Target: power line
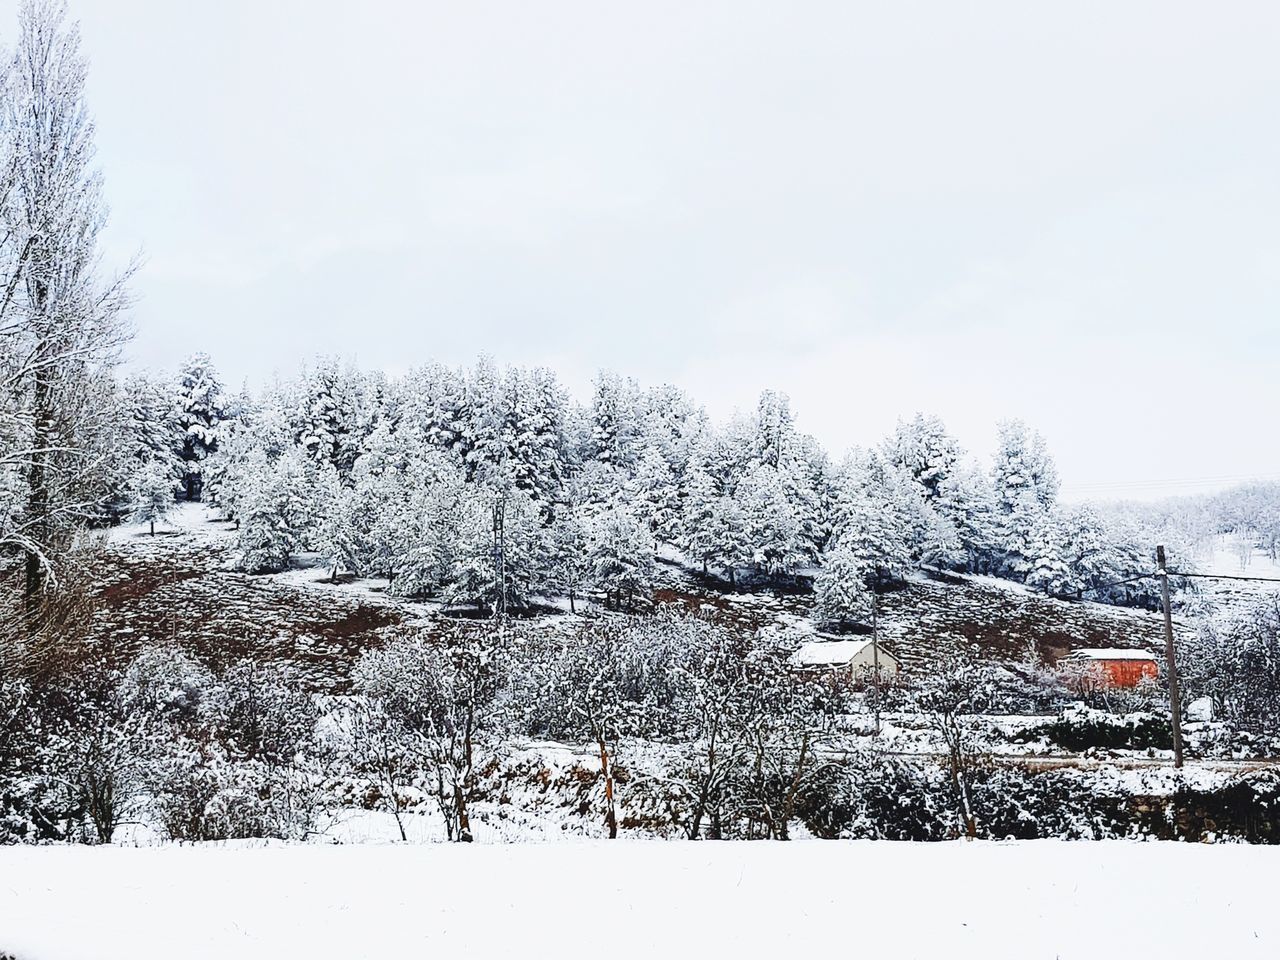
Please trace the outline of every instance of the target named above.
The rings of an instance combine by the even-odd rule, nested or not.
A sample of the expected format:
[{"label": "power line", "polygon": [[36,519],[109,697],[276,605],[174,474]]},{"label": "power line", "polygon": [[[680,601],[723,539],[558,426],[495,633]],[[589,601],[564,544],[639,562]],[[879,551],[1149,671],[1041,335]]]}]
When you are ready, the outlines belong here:
[{"label": "power line", "polygon": [[1057,599],[1080,599],[1084,593],[1106,590],[1113,587],[1127,584],[1154,577],[1156,573],[1144,573],[1138,575],[1108,583],[1083,587],[1071,593],[1050,595]]},{"label": "power line", "polygon": [[1230,488],[1250,483],[1270,483],[1280,479],[1280,474],[1226,475],[1215,477],[1168,479],[1067,482],[1062,483],[1062,495],[1069,497],[1094,498],[1106,496],[1122,497],[1129,495],[1160,493],[1169,496],[1205,494],[1215,492],[1218,487]]},{"label": "power line", "polygon": [[1241,482],[1276,479],[1280,478],[1280,473],[1257,473],[1209,476],[1189,478],[1152,478],[1108,481],[1104,480],[1084,481],[1076,483],[1064,482],[1062,487],[1074,489],[1113,488],[1138,486],[1181,485],[1208,483]]},{"label": "power line", "polygon": [[1169,571],[1170,576],[1176,576],[1190,578],[1229,580],[1259,582],[1280,583],[1280,578],[1233,575],[1225,575],[1198,573],[1188,573],[1176,571]]}]

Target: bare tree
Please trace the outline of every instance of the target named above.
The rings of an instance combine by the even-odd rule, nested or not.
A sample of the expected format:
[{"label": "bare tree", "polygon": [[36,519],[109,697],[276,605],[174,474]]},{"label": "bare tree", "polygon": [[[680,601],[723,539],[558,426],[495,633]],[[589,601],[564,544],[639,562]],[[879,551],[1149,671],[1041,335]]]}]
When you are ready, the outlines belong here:
[{"label": "bare tree", "polygon": [[1253,554],[1255,539],[1252,531],[1245,526],[1233,532],[1230,538],[1230,546],[1232,551],[1239,563],[1241,572],[1247,570]]},{"label": "bare tree", "polygon": [[917,692],[917,706],[929,717],[936,732],[941,736],[946,752],[947,769],[964,833],[969,838],[977,837],[978,823],[974,800],[974,783],[980,757],[976,748],[971,717],[981,711],[984,690],[980,668],[976,664],[945,660]]},{"label": "bare tree", "polygon": [[435,796],[450,840],[469,843],[473,838],[468,805],[475,787],[476,751],[483,746],[497,715],[497,694],[502,685],[501,636],[455,637],[453,643],[435,642],[419,636],[405,637],[363,656],[355,672],[356,689],[380,709],[409,749],[413,751],[435,781]]},{"label": "bare tree", "polygon": [[403,812],[407,801],[407,789],[418,766],[408,745],[408,738],[380,702],[368,700],[354,705],[349,716],[348,734],[357,767],[377,792],[377,799],[394,817],[401,840],[408,841]]},{"label": "bare tree", "polygon": [[111,843],[117,829],[139,810],[146,780],[147,760],[153,749],[155,732],[154,718],[146,711],[131,709],[118,675],[100,664],[91,663],[61,678],[56,687],[46,693],[45,709],[49,728],[43,747],[52,778],[63,787],[71,804],[83,818],[85,839],[90,842]]},{"label": "bare tree", "polygon": [[762,644],[749,657],[747,701],[740,715],[741,735],[747,746],[748,761],[739,790],[739,805],[748,822],[748,836],[787,840],[799,805],[814,782],[838,765],[830,743],[837,718],[847,712],[851,678],[837,673],[819,677],[794,671],[787,662],[785,649]]},{"label": "bare tree", "polygon": [[120,316],[127,303],[125,275],[103,282],[97,252],[98,235],[106,220],[99,173],[93,168],[94,126],[84,102],[86,62],[80,50],[78,28],[67,24],[62,0],[25,0],[20,9],[17,44],[0,69],[0,408],[0,557],[19,564],[25,606],[33,620],[76,530],[95,515],[105,496],[101,479],[118,453],[102,420],[114,408],[101,402],[126,328]]},{"label": "bare tree", "polygon": [[748,669],[744,644],[727,630],[707,626],[706,643],[694,645],[692,662],[688,668],[689,708],[694,727],[692,749],[693,769],[690,787],[693,804],[687,827],[688,838],[699,839],[705,822],[709,820],[708,835],[715,840],[724,836],[723,816],[731,782],[747,756],[747,743],[742,735],[745,708],[749,701]]}]

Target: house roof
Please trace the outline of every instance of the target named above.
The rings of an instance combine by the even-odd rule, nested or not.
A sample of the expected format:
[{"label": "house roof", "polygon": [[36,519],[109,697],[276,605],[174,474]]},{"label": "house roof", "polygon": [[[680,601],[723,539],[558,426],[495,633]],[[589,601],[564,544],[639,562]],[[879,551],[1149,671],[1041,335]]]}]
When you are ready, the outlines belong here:
[{"label": "house roof", "polygon": [[[871,639],[858,639],[854,640],[820,640],[803,643],[792,655],[791,661],[794,665],[816,667],[846,665],[872,646]],[[896,661],[881,645],[879,653],[882,657]]]},{"label": "house roof", "polygon": [[1147,650],[1111,648],[1081,648],[1070,652],[1068,658],[1102,661],[1128,660],[1153,661],[1157,658]]}]

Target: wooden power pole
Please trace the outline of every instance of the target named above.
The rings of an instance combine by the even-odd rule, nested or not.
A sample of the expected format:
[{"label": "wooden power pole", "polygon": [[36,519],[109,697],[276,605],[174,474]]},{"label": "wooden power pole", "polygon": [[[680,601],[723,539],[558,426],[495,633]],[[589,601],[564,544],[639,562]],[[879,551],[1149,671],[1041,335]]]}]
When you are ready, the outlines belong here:
[{"label": "wooden power pole", "polygon": [[881,700],[880,669],[878,635],[878,599],[873,587],[871,599],[872,605],[872,646],[873,658],[874,710],[875,735],[879,736],[881,732]]},{"label": "wooden power pole", "polygon": [[1161,544],[1157,549],[1158,577],[1160,581],[1164,622],[1168,681],[1174,752],[1174,763],[1176,768],[1183,767],[1183,746],[1182,742],[1180,693],[1172,619],[1165,548]]}]

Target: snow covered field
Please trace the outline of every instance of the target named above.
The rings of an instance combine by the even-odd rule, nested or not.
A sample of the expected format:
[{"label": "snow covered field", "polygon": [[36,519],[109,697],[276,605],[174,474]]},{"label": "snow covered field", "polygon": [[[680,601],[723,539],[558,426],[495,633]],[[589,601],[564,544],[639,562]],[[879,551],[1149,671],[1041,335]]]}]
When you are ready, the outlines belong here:
[{"label": "snow covered field", "polygon": [[865,842],[711,843],[580,842],[550,845],[301,847],[0,848],[0,947],[19,960],[196,960],[200,958],[539,957],[589,955],[614,958],[866,956],[880,958],[1141,958],[1274,957],[1280,953],[1280,916],[1274,909],[1273,884],[1280,856],[1273,848],[1118,842],[1077,844],[1048,842],[915,845]]}]

